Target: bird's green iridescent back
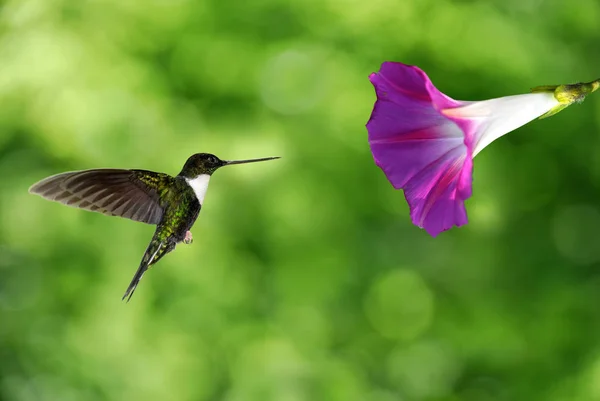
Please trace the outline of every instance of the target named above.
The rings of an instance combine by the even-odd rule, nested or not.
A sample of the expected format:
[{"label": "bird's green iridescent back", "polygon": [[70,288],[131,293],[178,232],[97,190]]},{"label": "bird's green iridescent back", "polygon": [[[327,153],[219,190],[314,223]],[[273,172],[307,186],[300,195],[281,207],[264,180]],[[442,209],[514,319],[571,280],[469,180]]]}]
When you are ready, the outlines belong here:
[{"label": "bird's green iridescent back", "polygon": [[153,172],[142,170],[135,170],[138,180],[156,192],[160,200],[160,206],[164,209],[162,220],[158,225],[156,234],[161,241],[173,236],[180,242],[185,235],[185,232],[191,228],[198,216],[201,206],[193,190],[183,177],[178,176],[174,177],[167,174]]},{"label": "bird's green iridescent back", "polygon": [[156,234],[158,239],[162,241],[166,240],[170,238],[178,242],[182,241],[186,232],[192,227],[200,212],[201,206],[193,190],[183,177],[173,177],[169,186],[160,190],[160,195],[161,199],[164,203],[164,212],[162,220],[158,225]]}]

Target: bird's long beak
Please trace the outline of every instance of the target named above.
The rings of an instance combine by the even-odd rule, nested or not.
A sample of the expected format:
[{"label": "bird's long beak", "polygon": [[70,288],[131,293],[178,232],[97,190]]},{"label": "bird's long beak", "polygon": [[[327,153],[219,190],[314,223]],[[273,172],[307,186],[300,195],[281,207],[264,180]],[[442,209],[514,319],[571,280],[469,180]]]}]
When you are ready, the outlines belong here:
[{"label": "bird's long beak", "polygon": [[243,164],[248,163],[258,162],[272,160],[281,158],[279,157],[266,157],[268,158],[249,159],[245,160],[241,160],[225,161],[225,165]]}]

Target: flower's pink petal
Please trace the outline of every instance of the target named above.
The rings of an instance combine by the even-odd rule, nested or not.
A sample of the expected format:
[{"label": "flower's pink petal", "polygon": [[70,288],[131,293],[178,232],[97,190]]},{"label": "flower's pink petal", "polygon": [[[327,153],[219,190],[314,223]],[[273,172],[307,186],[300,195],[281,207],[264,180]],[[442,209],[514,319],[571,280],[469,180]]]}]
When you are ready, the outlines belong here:
[{"label": "flower's pink petal", "polygon": [[[390,96],[404,95],[404,97],[412,101],[419,100],[428,103],[431,108],[432,103],[439,109],[443,109],[463,106],[466,102],[457,101],[447,96],[438,90],[432,83],[424,71],[417,67],[397,62],[384,62],[381,67],[378,73],[373,73],[369,78],[374,84],[373,79],[386,83],[388,88],[391,89]],[[387,89],[381,88],[385,91]]]},{"label": "flower's pink petal", "polygon": [[453,100],[437,90],[424,72],[416,67],[399,63],[385,62],[379,72],[369,77],[376,90],[377,100],[367,126],[370,146],[376,163],[384,172],[394,187],[404,189],[410,207],[413,223],[426,229],[433,236],[455,225],[460,226],[467,222],[464,202],[471,194],[471,151],[465,143],[464,133],[456,123],[442,114],[440,110],[462,106],[466,103]]},{"label": "flower's pink petal", "polygon": [[454,122],[439,112],[437,106],[441,109],[457,107],[463,104],[446,97],[433,86],[425,73],[416,67],[400,63],[384,62],[379,73],[371,74],[370,79],[376,89],[377,99],[371,117],[367,125],[370,146],[376,163],[384,172],[394,187],[399,190],[415,175],[439,158],[448,150],[460,145],[464,142],[462,131]]},{"label": "flower's pink petal", "polygon": [[425,229],[430,235],[435,236],[455,225],[460,226],[468,222],[464,201],[471,196],[472,158],[468,155],[464,155],[458,147],[450,150],[426,169],[411,179],[404,188],[405,197],[409,205],[411,218],[414,224]]}]

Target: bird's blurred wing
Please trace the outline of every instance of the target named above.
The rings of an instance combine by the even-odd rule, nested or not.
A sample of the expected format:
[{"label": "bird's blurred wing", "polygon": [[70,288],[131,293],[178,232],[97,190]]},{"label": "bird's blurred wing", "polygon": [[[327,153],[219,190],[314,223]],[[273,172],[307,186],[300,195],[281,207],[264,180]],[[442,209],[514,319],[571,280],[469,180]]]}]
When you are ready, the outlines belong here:
[{"label": "bird's blurred wing", "polygon": [[29,192],[39,195],[47,199],[82,209],[125,218],[150,224],[158,224],[162,218],[163,212],[159,196],[160,188],[166,188],[173,177],[165,174],[141,170],[111,169],[96,169],[90,170],[68,172],[52,176],[42,180],[32,186]]}]

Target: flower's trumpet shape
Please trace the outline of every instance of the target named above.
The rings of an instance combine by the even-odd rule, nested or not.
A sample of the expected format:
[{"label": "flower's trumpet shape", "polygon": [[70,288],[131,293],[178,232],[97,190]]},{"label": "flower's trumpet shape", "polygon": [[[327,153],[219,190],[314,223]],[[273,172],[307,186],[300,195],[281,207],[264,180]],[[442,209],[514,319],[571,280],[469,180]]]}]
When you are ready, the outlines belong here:
[{"label": "flower's trumpet shape", "polygon": [[589,83],[535,87],[527,94],[503,97],[484,101],[460,101],[452,99],[438,90],[423,71],[417,67],[395,62],[384,62],[378,73],[371,74],[369,78],[376,90],[377,99],[367,127],[369,144],[375,161],[396,189],[403,189],[409,206],[412,222],[434,236],[454,226],[467,224],[467,215],[464,203],[472,194],[472,181],[473,157],[494,140],[516,129],[534,119],[552,116],[575,102],[582,102],[585,96],[600,88],[600,79]]}]

